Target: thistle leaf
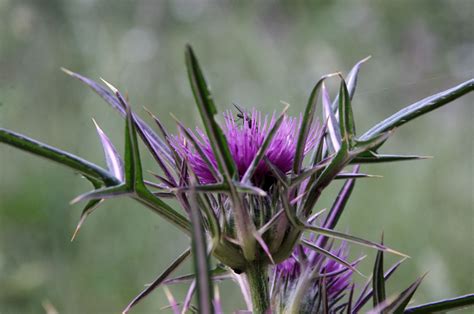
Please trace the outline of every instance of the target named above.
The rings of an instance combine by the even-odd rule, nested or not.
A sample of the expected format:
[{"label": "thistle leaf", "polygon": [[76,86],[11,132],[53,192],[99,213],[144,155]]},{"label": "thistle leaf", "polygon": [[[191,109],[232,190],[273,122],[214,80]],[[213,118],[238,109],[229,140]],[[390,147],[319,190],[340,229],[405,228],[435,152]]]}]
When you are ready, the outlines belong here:
[{"label": "thistle leaf", "polygon": [[189,234],[191,229],[190,222],[182,215],[176,211],[149,191],[144,182],[143,177],[140,155],[137,136],[137,125],[133,114],[130,107],[123,98],[116,88],[107,83],[112,90],[116,92],[117,98],[125,109],[126,115],[125,138],[124,169],[125,173],[125,182],[121,185],[112,188],[93,191],[82,196],[82,199],[93,198],[105,198],[117,195],[132,193],[137,200],[162,216],[175,225],[179,227],[184,231]]},{"label": "thistle leaf", "polygon": [[376,249],[382,251],[398,255],[403,257],[407,257],[407,255],[384,246],[374,242],[367,240],[351,235],[335,231],[331,229],[309,225],[305,225],[304,229],[332,238],[343,240],[364,246]]},{"label": "thistle leaf", "polygon": [[130,107],[125,101],[119,92],[117,91],[116,95],[125,108],[126,112],[125,143],[125,183],[129,189],[137,195],[136,198],[141,202],[156,211],[165,218],[174,224],[182,228],[185,232],[189,233],[190,229],[190,222],[182,215],[177,212],[167,204],[158,198],[149,191],[144,183],[137,134],[137,124],[135,123],[135,119]]},{"label": "thistle leaf", "polygon": [[[105,188],[101,190],[87,193],[72,201],[74,202],[85,199],[104,198],[118,194],[124,194],[125,192],[119,180],[109,172],[94,164],[84,160],[74,155],[29,138],[23,135],[4,129],[0,129],[0,141],[20,149],[62,164],[82,174],[96,186],[104,184],[110,189]],[[139,201],[161,215],[180,227],[186,232],[189,232],[190,226],[186,218],[176,212],[165,203],[158,199],[150,192],[147,192],[150,194],[144,195]]]},{"label": "thistle leaf", "polygon": [[219,222],[219,219],[213,207],[210,202],[208,195],[201,195],[196,193],[197,200],[199,204],[198,208],[202,208],[206,219],[209,225],[210,232],[212,237],[212,248],[216,247],[215,246],[221,238],[221,234],[222,234]]},{"label": "thistle leaf", "polygon": [[326,121],[327,119],[327,129],[328,135],[327,133],[328,140],[327,142],[331,151],[336,152],[340,149],[341,143],[341,136],[340,129],[338,126],[338,122],[333,110],[331,106],[329,95],[327,90],[324,84],[322,86],[322,100],[323,116]]},{"label": "thistle leaf", "polygon": [[[374,307],[380,304],[384,301],[386,297],[385,288],[385,283],[383,267],[383,254],[382,250],[377,252],[376,260],[374,265],[373,276],[372,284],[374,293],[373,296],[373,303]],[[383,234],[381,244],[383,245]]]},{"label": "thistle leaf", "polygon": [[[348,179],[344,184],[333,203],[331,208],[323,224],[324,227],[330,229],[334,229],[341,216],[350,197],[354,188],[356,180],[352,179]],[[319,247],[324,247],[327,241],[327,237],[319,237],[316,242]],[[356,166],[353,170],[354,173],[358,173],[360,167]]]},{"label": "thistle leaf", "polygon": [[314,166],[309,169],[305,169],[298,175],[292,178],[291,178],[290,182],[289,187],[295,187],[302,183],[303,181],[319,172],[327,166],[330,160],[329,159],[325,162],[322,162]]},{"label": "thistle leaf", "polygon": [[213,312],[212,300],[213,300],[212,294],[213,292],[211,282],[211,275],[209,269],[209,259],[206,246],[206,235],[203,226],[201,213],[198,207],[196,191],[191,189],[189,198],[191,210],[190,209],[190,214],[192,226],[192,248],[196,278],[197,286],[196,284],[197,292],[199,313],[209,314]]},{"label": "thistle leaf", "polygon": [[421,100],[413,104],[408,106],[389,117],[377,124],[361,136],[359,140],[366,140],[375,136],[393,129],[431,111],[451,102],[464,95],[474,90],[474,78],[473,78],[454,87]]},{"label": "thistle leaf", "polygon": [[282,209],[272,216],[272,218],[267,221],[258,231],[259,234],[262,235],[266,232],[273,226],[274,226],[277,221],[279,221],[280,217],[284,212],[284,209]]},{"label": "thistle leaf", "polygon": [[[145,184],[144,186],[142,171],[135,126],[130,108],[124,104],[126,112],[125,143],[125,163],[124,172],[125,179],[124,183],[114,186],[95,190],[81,195],[75,198],[71,203],[75,203],[81,201],[89,199],[104,199],[124,195],[129,195],[140,189],[146,189]],[[112,90],[118,94],[117,89],[111,85],[107,83]]]},{"label": "thistle leaf", "polygon": [[146,108],[143,109],[150,115],[157,125],[166,144],[168,148],[171,152],[173,156],[176,165],[180,165],[182,161],[181,158],[174,148],[171,144],[170,140],[170,136],[167,131],[163,124],[161,122],[159,118],[154,115],[151,111]]},{"label": "thistle leaf", "polygon": [[108,103],[124,117],[125,117],[126,113],[125,114],[125,109],[121,104],[116,98],[114,94],[110,92],[105,88],[103,86],[92,80],[79,74],[65,68],[61,68],[61,70],[70,76],[77,79],[82,82],[88,86],[102,98]]},{"label": "thistle leaf", "polygon": [[[357,86],[358,78],[358,74],[363,63],[367,62],[371,57],[372,56],[368,56],[357,63],[355,64],[347,76],[346,80],[349,93],[351,99],[353,98]],[[338,106],[339,96],[337,96],[334,101],[332,105],[333,110],[337,113]]]},{"label": "thistle leaf", "polygon": [[323,189],[329,185],[330,183],[343,168],[350,162],[351,158],[348,149],[348,145],[347,141],[343,141],[339,150],[336,154],[332,159],[328,166],[324,169],[314,182],[312,182],[308,189],[308,195],[303,205],[302,213],[306,214],[310,213],[321,193]]},{"label": "thistle leaf", "polygon": [[358,74],[363,63],[367,62],[371,57],[372,56],[367,56],[367,57],[363,59],[356,63],[349,73],[346,80],[350,96],[352,98],[355,93],[356,88],[357,84]]},{"label": "thistle leaf", "polygon": [[94,209],[98,207],[98,206],[103,200],[104,199],[99,199],[97,200],[92,200],[87,203],[82,212],[79,221],[73,234],[71,238],[71,242],[73,242],[77,236],[82,225],[85,221],[85,220],[88,216]]},{"label": "thistle leaf", "polygon": [[392,162],[405,161],[414,160],[431,159],[431,156],[409,155],[384,154],[377,154],[373,152],[369,151],[358,156],[350,162],[354,164],[371,163],[379,163]]},{"label": "thistle leaf", "polygon": [[393,134],[394,130],[389,130],[391,131],[384,132],[377,135],[367,140],[362,141],[360,140],[355,139],[354,141],[355,147],[351,150],[351,154],[352,156],[356,156],[365,152],[371,151],[374,150],[379,147]]},{"label": "thistle leaf", "polygon": [[[130,106],[128,106],[124,103],[126,107],[126,115],[125,138],[125,182],[128,187],[133,191],[140,189],[146,189],[143,179],[142,167],[141,164],[139,148],[134,120],[131,110]],[[119,96],[118,91],[116,96]]]},{"label": "thistle leaf", "polygon": [[[231,187],[225,183],[214,183],[216,184],[210,183],[212,184],[197,185],[193,188],[198,192],[218,193],[229,192]],[[236,190],[241,193],[246,193],[261,196],[265,196],[268,194],[264,190],[249,184],[243,184],[239,182],[234,182],[233,184]],[[170,191],[180,192],[183,191],[189,191],[191,187],[187,186],[182,186],[184,187],[171,188]]]},{"label": "thistle leaf", "polygon": [[405,290],[394,298],[390,298],[380,304],[370,311],[369,313],[375,314],[376,313],[387,313],[400,314],[404,313],[406,307],[426,274],[419,278],[411,285]]},{"label": "thistle leaf", "polygon": [[309,241],[302,239],[301,242],[303,245],[315,251],[320,254],[325,256],[328,258],[333,260],[342,265],[346,267],[352,271],[364,277],[365,277],[363,274],[348,262],[344,260],[338,256],[325,249],[320,247],[313,243]]},{"label": "thistle leaf", "polygon": [[197,59],[190,45],[186,45],[186,63],[189,79],[198,108],[215,156],[220,170],[228,180],[236,177],[237,171],[234,161],[232,157],[225,137],[221,129],[213,117],[218,113],[213,100],[213,99],[200,67]]},{"label": "thistle leaf", "polygon": [[345,141],[347,146],[352,149],[352,141],[355,134],[355,127],[350,96],[345,82],[341,75],[341,80],[339,94],[339,117],[340,133],[343,141]]},{"label": "thistle leaf", "polygon": [[106,185],[115,185],[121,183],[118,179],[102,168],[92,163],[74,155],[35,140],[25,136],[6,129],[0,128],[0,142],[2,142],[17,148],[45,158],[54,161],[70,168],[82,174],[97,184],[101,184],[102,182]]},{"label": "thistle leaf", "polygon": [[[213,281],[225,279],[230,278],[232,278],[232,272],[228,269],[226,268],[222,265],[218,264],[216,267],[209,271]],[[173,278],[168,279],[163,282],[163,284],[170,285],[183,283],[187,283],[188,282],[196,279],[196,275],[194,272],[193,274],[189,274]]]},{"label": "thistle leaf", "polygon": [[335,176],[336,181],[337,180],[341,180],[341,179],[345,180],[348,179],[367,178],[381,178],[382,176],[377,175],[373,175],[362,173],[350,173],[342,172]]},{"label": "thistle leaf", "polygon": [[298,174],[301,168],[307,139],[309,131],[311,127],[313,121],[317,103],[319,91],[325,79],[326,79],[337,74],[330,74],[321,77],[314,87],[310,95],[303,117],[298,138],[294,160],[293,165],[293,173]]},{"label": "thistle leaf", "polygon": [[352,305],[353,301],[354,289],[355,285],[356,284],[352,283],[349,294],[347,305],[346,314],[351,314],[352,310]]},{"label": "thistle leaf", "polygon": [[474,305],[474,294],[469,294],[467,295],[461,296],[449,299],[441,300],[433,302],[412,307],[406,309],[403,313],[428,313],[439,312],[450,311],[463,308],[466,308]]},{"label": "thistle leaf", "polygon": [[[370,299],[373,296],[374,290],[372,289],[370,284],[371,280],[369,280],[366,284],[362,290],[358,299],[354,306],[352,313],[358,313],[359,311]],[[390,269],[385,272],[384,277],[384,281],[386,282],[394,273],[398,268],[406,259],[405,257],[390,267]]]},{"label": "thistle leaf", "polygon": [[188,248],[169,266],[147,287],[138,295],[132,300],[122,312],[122,314],[125,314],[129,312],[131,308],[137,304],[144,298],[165,281],[169,275],[175,271],[187,258],[190,254],[191,250],[192,249]]},{"label": "thistle leaf", "polygon": [[[172,158],[169,150],[160,138],[156,134],[151,127],[150,127],[142,120],[134,114],[141,138],[150,149],[155,159],[159,158],[161,163],[161,159],[159,156],[165,157],[168,161],[172,162]],[[117,110],[124,119],[126,116],[126,112],[125,107],[116,96],[101,85],[94,81],[79,74],[63,68],[61,68],[64,72],[72,77],[77,79],[88,86],[116,110]],[[111,90],[117,90],[115,87]]]},{"label": "thistle leaf", "polygon": [[134,192],[130,190],[130,188],[125,184],[119,184],[119,185],[97,189],[80,195],[73,199],[69,204],[75,204],[85,200],[89,200],[108,199],[120,196],[130,195]]},{"label": "thistle leaf", "polygon": [[229,193],[234,209],[233,213],[235,218],[238,239],[242,244],[243,253],[247,259],[252,260],[255,255],[255,239],[253,235],[256,228],[251,219],[248,212],[244,207],[232,181],[233,179],[237,179],[238,174],[236,166],[231,154],[225,137],[222,130],[214,119],[215,114],[217,114],[217,110],[214,104],[213,99],[196,57],[190,45],[187,45],[185,56],[187,69],[190,82],[196,102],[215,156],[217,161],[218,167],[230,189]]},{"label": "thistle leaf", "polygon": [[275,265],[275,262],[268,246],[264,240],[261,234],[255,228],[254,235],[255,239],[263,250],[265,254],[268,258],[270,262],[274,265]]},{"label": "thistle leaf", "polygon": [[311,159],[310,165],[314,166],[322,162],[323,158],[324,147],[323,142],[324,144],[325,135],[327,131],[327,122],[323,124],[321,128],[320,127],[317,134],[315,137],[315,145],[316,149],[314,149],[312,155],[310,159]]}]

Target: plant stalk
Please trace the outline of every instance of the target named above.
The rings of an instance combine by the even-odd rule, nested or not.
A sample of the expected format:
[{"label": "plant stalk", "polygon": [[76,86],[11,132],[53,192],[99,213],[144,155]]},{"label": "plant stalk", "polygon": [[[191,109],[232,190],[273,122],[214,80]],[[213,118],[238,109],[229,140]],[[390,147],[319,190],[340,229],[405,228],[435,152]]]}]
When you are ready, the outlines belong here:
[{"label": "plant stalk", "polygon": [[268,286],[268,272],[267,265],[259,262],[255,262],[248,265],[245,271],[250,290],[253,308],[253,314],[262,314],[269,313],[270,307],[269,295]]}]

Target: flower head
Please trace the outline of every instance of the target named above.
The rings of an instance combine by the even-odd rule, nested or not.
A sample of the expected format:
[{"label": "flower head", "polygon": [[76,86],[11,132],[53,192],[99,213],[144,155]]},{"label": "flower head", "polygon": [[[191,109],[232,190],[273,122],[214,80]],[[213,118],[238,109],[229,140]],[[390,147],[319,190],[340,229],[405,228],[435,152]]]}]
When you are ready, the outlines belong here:
[{"label": "flower head", "polygon": [[[223,131],[240,177],[243,176],[257,154],[269,132],[277,122],[275,113],[270,117],[254,109],[249,112],[244,112],[239,116],[235,117],[231,111],[225,112]],[[214,183],[217,179],[213,173],[217,172],[217,163],[208,137],[202,129],[196,128],[194,135],[196,143],[204,154],[199,153],[197,148],[189,144],[184,135],[174,136],[172,140],[175,148],[182,157],[187,159],[192,169],[202,184]],[[282,122],[267,149],[265,155],[268,161],[283,173],[289,172],[293,164],[300,127],[302,119],[298,118],[285,116]],[[257,166],[253,178],[254,184],[261,185],[271,176],[271,171],[263,159]],[[319,125],[313,125],[310,135],[306,143],[305,153],[314,147],[316,130]]]}]

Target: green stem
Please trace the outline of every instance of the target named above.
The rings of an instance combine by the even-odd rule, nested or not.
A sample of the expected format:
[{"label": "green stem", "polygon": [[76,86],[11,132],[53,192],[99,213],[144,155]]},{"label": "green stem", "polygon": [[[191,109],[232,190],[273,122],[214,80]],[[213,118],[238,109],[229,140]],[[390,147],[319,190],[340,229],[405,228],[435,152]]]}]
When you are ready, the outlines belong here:
[{"label": "green stem", "polygon": [[245,271],[247,278],[250,290],[252,301],[254,314],[260,314],[269,313],[270,307],[269,295],[268,288],[268,271],[266,265],[258,262],[253,263],[248,265]]}]

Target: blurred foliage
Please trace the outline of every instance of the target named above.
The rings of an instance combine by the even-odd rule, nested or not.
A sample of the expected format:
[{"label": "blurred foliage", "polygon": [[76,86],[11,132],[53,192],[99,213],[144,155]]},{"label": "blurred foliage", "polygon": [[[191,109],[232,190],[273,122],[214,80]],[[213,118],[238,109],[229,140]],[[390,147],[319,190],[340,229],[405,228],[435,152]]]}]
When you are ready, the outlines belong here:
[{"label": "blurred foliage", "polygon": [[[160,1],[67,1],[1,0],[0,8],[0,125],[21,132],[104,165],[101,148],[90,119],[94,116],[118,147],[122,147],[123,121],[86,87],[64,75],[58,68],[63,66],[93,78],[103,77],[127,91],[137,111],[144,105],[162,118],[167,126],[175,130],[169,111],[190,126],[199,123],[184,68],[184,44],[190,41],[196,49],[221,109],[230,109],[232,102],[266,111],[281,110],[283,100],[291,104],[290,113],[301,112],[312,86],[321,75],[339,70],[346,73],[355,62],[370,54],[374,58],[363,67],[354,104],[358,129],[362,130],[408,104],[474,76],[474,44],[472,40],[474,5],[472,0],[442,1],[259,1],[257,5],[249,2],[198,0]],[[108,202],[89,218],[75,243],[68,242],[81,211],[80,205],[68,206],[69,199],[90,188],[86,181],[62,168],[3,145],[0,149],[0,313],[39,313],[52,306],[62,313],[117,313],[190,242],[155,215],[129,200]],[[430,271],[414,301],[421,302],[472,292],[474,288],[472,272],[473,254],[473,119],[472,94],[402,129],[391,139],[386,152],[426,154],[436,156],[432,160],[366,167],[367,172],[384,175],[384,179],[360,180],[340,228],[375,241],[384,230],[387,244],[412,256],[389,283],[389,293],[399,291],[422,272]],[[150,313],[167,304],[162,292],[158,291],[136,309],[136,313]],[[223,301],[226,308],[244,307],[233,284],[223,284]],[[374,252],[353,246],[353,255],[368,254],[373,261]],[[319,207],[327,206],[334,195],[327,195]],[[371,262],[366,262],[361,270],[370,274]],[[176,287],[177,297],[183,295],[186,287]]]}]

